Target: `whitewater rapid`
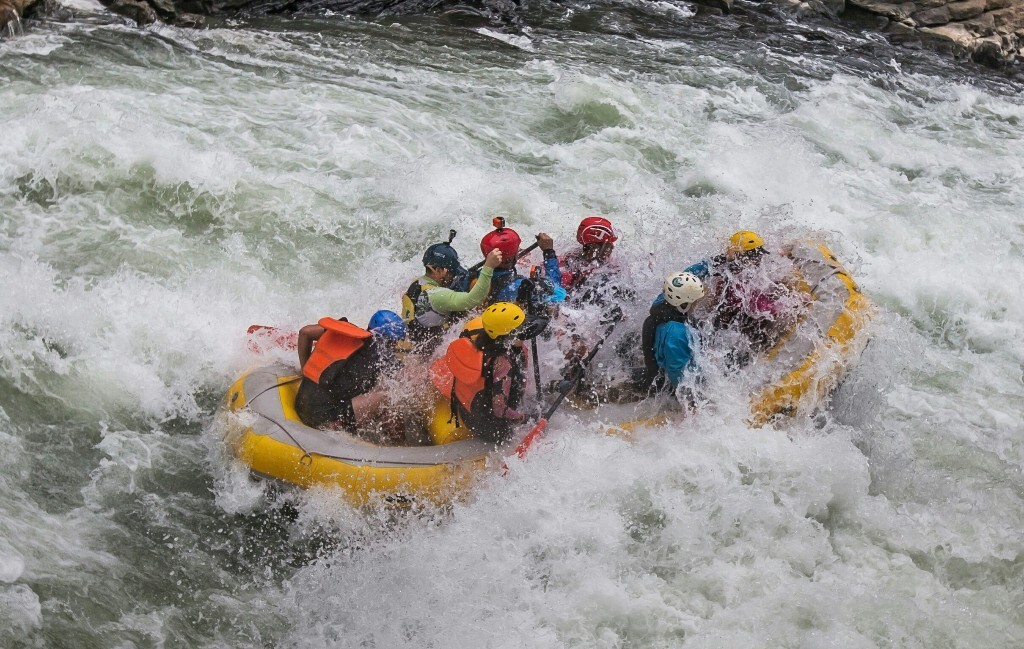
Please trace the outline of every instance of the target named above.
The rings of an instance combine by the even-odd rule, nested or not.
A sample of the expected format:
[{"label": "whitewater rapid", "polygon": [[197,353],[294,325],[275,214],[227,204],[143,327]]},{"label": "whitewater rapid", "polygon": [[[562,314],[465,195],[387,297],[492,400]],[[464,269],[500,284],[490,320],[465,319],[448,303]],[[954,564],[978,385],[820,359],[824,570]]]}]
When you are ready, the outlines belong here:
[{"label": "whitewater rapid", "polygon": [[[454,27],[430,18],[365,22],[339,17],[237,21],[202,31],[129,28],[100,19],[29,24],[21,38],[0,42],[0,443],[0,647],[843,647],[1021,647],[1024,643],[1024,308],[1019,281],[1024,275],[1024,105],[1017,87],[997,76],[969,79],[957,66],[914,52],[867,58],[817,47],[766,45],[756,32],[701,29],[684,5],[575,7],[593,29],[576,32],[568,14],[515,36]],[[254,322],[294,328],[328,314],[363,321],[379,307],[396,308],[426,246],[457,228],[456,247],[471,261],[492,214],[503,214],[522,232],[545,230],[567,251],[580,216],[611,216],[622,236],[615,253],[652,298],[663,275],[717,251],[731,231],[752,228],[775,240],[793,232],[824,237],[880,309],[867,351],[826,413],[779,430],[751,430],[742,423],[740,397],[669,428],[643,430],[631,441],[604,435],[599,415],[566,411],[554,419],[545,446],[447,511],[351,510],[330,492],[271,493],[223,458],[215,412],[230,382],[256,360],[245,349],[244,329]],[[871,38],[834,35],[848,49]]]}]

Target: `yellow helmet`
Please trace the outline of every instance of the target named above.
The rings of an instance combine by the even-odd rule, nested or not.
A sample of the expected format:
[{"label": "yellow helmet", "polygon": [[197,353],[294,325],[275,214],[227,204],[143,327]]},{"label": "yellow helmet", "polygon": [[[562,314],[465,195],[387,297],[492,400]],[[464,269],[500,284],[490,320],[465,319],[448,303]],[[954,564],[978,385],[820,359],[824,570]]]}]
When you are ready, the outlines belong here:
[{"label": "yellow helmet", "polygon": [[518,305],[508,302],[498,302],[486,309],[481,316],[484,331],[492,340],[507,335],[524,323],[525,319],[525,313]]},{"label": "yellow helmet", "polygon": [[731,236],[729,242],[729,249],[736,252],[747,252],[764,247],[764,241],[757,233],[750,231],[739,231]]}]

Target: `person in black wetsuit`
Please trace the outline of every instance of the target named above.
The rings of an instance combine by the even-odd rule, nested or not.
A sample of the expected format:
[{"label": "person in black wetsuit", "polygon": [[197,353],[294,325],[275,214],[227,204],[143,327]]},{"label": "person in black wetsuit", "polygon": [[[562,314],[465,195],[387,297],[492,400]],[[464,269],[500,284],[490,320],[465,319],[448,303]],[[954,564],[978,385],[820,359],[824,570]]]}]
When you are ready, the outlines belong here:
[{"label": "person in black wetsuit", "polygon": [[303,327],[299,333],[298,353],[303,376],[295,401],[296,414],[305,425],[316,428],[338,428],[354,433],[363,428],[379,413],[386,400],[384,390],[374,390],[382,376],[391,374],[398,368],[395,346],[405,335],[405,324],[398,315],[390,311],[378,311],[371,319],[367,329],[359,328],[343,319],[323,318],[316,324]]}]

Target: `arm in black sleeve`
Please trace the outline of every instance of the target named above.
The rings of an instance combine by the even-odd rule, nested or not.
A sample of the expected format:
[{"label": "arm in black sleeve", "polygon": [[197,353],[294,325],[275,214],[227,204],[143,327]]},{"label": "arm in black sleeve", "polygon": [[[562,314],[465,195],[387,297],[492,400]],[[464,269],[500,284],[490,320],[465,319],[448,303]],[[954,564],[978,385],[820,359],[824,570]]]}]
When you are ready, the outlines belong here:
[{"label": "arm in black sleeve", "polygon": [[655,355],[655,335],[658,326],[670,321],[680,321],[685,322],[686,316],[680,312],[674,307],[666,302],[662,302],[652,306],[648,316],[643,323],[641,343],[644,356],[645,369],[642,388],[649,388],[658,376],[659,370]]},{"label": "arm in black sleeve", "polygon": [[641,344],[644,358],[644,372],[640,387],[646,390],[651,384],[657,375],[658,367],[656,360],[654,346],[656,329],[659,323],[655,315],[652,314],[647,317],[643,323],[642,330]]}]

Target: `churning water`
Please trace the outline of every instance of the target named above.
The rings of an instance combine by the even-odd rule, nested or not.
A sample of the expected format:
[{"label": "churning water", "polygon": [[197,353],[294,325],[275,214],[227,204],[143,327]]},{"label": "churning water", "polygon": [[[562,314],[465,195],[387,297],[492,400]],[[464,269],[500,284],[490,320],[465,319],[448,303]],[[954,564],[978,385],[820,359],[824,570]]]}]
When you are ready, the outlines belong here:
[{"label": "churning water", "polygon": [[[870,38],[783,26],[784,38],[734,18],[696,20],[686,5],[665,4],[555,5],[514,35],[431,17],[362,21],[333,17],[251,19],[200,31],[126,28],[97,18],[33,23],[22,37],[0,43],[0,632],[2,647],[574,647],[1013,648],[1024,646],[1024,298],[1024,104],[1013,81],[895,50]],[[330,492],[270,494],[223,458],[214,412],[231,380],[257,360],[245,351],[243,331],[253,322],[295,327],[330,313],[363,321],[378,307],[396,308],[425,245],[458,228],[457,245],[467,258],[497,212],[525,233],[546,229],[566,251],[581,215],[609,214],[623,234],[616,252],[648,298],[663,274],[719,250],[729,232],[750,228],[776,240],[790,232],[813,233],[830,243],[880,309],[869,348],[826,413],[779,430],[750,430],[728,403],[667,428],[640,431],[633,442],[602,434],[598,415],[567,410],[555,418],[544,447],[445,512],[352,511]]]}]

